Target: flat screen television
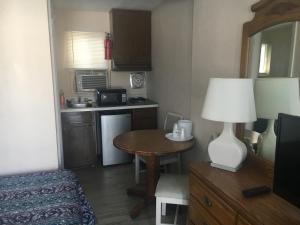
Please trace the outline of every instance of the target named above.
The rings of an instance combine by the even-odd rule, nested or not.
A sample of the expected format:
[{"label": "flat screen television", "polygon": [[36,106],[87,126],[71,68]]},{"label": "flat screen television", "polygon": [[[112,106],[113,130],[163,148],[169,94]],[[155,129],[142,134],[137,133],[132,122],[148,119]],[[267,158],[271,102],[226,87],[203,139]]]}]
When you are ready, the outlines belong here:
[{"label": "flat screen television", "polygon": [[284,114],[279,114],[278,118],[277,135],[276,147],[275,160],[274,175],[273,192],[298,207],[300,207],[300,117]]}]

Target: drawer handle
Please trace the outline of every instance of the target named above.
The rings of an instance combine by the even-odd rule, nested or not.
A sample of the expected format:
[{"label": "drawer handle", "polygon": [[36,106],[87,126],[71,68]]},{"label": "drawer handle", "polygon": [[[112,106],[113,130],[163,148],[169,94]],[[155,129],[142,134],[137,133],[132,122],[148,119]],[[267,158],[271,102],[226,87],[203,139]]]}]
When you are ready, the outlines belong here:
[{"label": "drawer handle", "polygon": [[203,204],[208,207],[212,207],[212,203],[207,196],[204,196],[202,199]]}]

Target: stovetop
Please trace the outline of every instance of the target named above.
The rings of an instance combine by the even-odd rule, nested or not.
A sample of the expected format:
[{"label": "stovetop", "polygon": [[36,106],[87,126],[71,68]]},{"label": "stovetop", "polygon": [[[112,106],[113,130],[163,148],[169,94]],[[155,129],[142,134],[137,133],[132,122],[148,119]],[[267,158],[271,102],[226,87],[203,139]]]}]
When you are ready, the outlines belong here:
[{"label": "stovetop", "polygon": [[133,104],[137,104],[138,102],[138,104],[143,103],[145,103],[147,99],[146,99],[142,97],[131,97],[131,99],[130,97],[128,101]]}]

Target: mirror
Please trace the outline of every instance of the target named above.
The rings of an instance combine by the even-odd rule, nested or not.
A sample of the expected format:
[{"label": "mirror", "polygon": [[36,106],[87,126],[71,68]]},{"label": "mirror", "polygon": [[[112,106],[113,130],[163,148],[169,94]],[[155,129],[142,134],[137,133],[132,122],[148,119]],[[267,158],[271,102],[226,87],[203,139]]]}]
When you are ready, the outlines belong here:
[{"label": "mirror", "polygon": [[[300,77],[300,64],[298,63],[300,59],[300,29],[299,25],[300,17],[300,0],[262,0],[253,5],[251,9],[255,14],[254,19],[244,24],[243,31],[243,37],[242,44],[240,73],[242,78],[257,78],[266,80],[263,83],[270,81],[270,86],[265,86],[271,89],[275,79],[265,79],[266,78],[282,78],[282,82],[286,83],[287,78],[296,77]],[[258,119],[258,121],[252,124],[241,124],[237,126],[237,136],[241,139],[246,140],[255,151],[261,148],[262,138],[259,134],[269,129],[274,130],[274,124],[275,126],[274,119],[270,120],[264,119]],[[274,138],[271,142],[275,151],[275,143]],[[267,156],[267,160],[273,160],[273,156]],[[299,88],[298,80],[295,88]]]},{"label": "mirror", "polygon": [[[269,160],[274,161],[276,144],[276,136],[275,132],[276,128],[276,120],[278,113],[296,114],[296,109],[292,109],[290,105],[297,106],[297,97],[299,94],[299,86],[293,82],[300,82],[296,79],[283,79],[286,78],[299,77],[300,71],[300,67],[299,63],[300,57],[300,38],[299,21],[277,24],[261,31],[250,37],[247,77],[257,79],[254,90],[256,99],[256,108],[258,120],[245,126],[246,131],[245,136],[251,146],[258,155]],[[250,134],[252,139],[250,141],[248,137]],[[258,138],[252,138],[253,134]],[[275,79],[265,79],[267,78],[277,78]]]},{"label": "mirror", "polygon": [[276,25],[265,29],[261,31],[250,37],[249,56],[248,64],[247,77],[256,78],[285,77],[300,77],[300,64],[295,62],[299,62],[300,58],[300,36],[299,21],[296,22],[289,22]]}]

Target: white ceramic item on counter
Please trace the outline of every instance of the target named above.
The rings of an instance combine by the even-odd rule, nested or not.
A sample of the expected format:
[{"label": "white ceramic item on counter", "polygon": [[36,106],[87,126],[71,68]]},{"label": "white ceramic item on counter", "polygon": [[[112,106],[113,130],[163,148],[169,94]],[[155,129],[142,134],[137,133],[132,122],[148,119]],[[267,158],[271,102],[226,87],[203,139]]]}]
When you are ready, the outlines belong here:
[{"label": "white ceramic item on counter", "polygon": [[193,136],[186,137],[182,138],[179,136],[180,137],[175,137],[174,138],[173,133],[167,133],[165,136],[166,138],[170,140],[179,142],[188,141],[194,138],[193,137]]},{"label": "white ceramic item on counter", "polygon": [[180,130],[182,128],[184,129],[185,137],[189,137],[192,136],[192,121],[190,120],[178,120],[178,129]]},{"label": "white ceramic item on counter", "polygon": [[176,139],[180,138],[180,131],[177,123],[174,123],[172,135],[174,139],[175,137]]}]

